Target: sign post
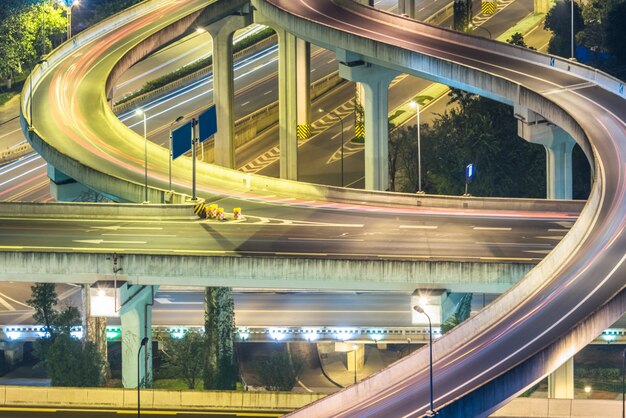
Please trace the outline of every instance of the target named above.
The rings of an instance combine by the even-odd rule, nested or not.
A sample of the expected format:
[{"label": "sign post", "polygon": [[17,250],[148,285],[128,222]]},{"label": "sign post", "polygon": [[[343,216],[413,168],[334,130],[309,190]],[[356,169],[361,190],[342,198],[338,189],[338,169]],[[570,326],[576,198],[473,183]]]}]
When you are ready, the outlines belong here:
[{"label": "sign post", "polygon": [[465,192],[464,196],[470,196],[468,192],[468,187],[469,183],[471,183],[475,175],[476,170],[475,169],[473,163],[471,163],[466,166],[465,171],[465,181],[466,179],[465,186]]},{"label": "sign post", "polygon": [[196,191],[196,145],[198,142],[202,143],[217,132],[217,122],[215,105],[213,105],[204,112],[199,115],[197,119],[193,119],[172,132],[172,159],[175,159],[191,150],[192,152],[192,198],[195,202],[197,198]]}]

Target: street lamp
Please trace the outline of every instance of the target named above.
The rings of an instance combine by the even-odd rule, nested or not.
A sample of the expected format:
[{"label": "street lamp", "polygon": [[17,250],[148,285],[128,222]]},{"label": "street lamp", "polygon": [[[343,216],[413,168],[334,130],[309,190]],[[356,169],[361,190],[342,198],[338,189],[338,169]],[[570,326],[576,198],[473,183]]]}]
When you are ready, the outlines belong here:
[{"label": "street lamp", "polygon": [[[29,98],[30,96],[29,105],[30,126],[30,130],[34,130],[33,113],[33,84],[32,80],[34,71],[34,66],[31,71],[31,73],[29,77]],[[36,64],[36,65],[40,65],[48,61],[45,59],[40,59]]]},{"label": "street lamp", "polygon": [[[333,111],[327,112],[337,118],[340,122],[341,130],[341,182],[341,187],[344,187],[344,125],[343,118]],[[319,113],[323,113],[326,112],[324,109],[320,108],[318,110]]]},{"label": "street lamp", "polygon": [[146,346],[149,340],[149,338],[148,337],[144,337],[140,342],[140,346],[138,350],[137,364],[138,378],[137,376],[138,381],[137,390],[137,417],[140,417],[141,413],[140,402],[140,390],[141,386],[140,363],[140,359],[141,349],[145,346]]},{"label": "street lamp", "polygon": [[72,7],[77,6],[81,3],[77,0],[75,0],[71,2],[67,8],[67,39],[69,40],[72,36]]},{"label": "street lamp", "polygon": [[148,203],[148,172],[147,149],[147,128],[146,113],[141,109],[137,109],[135,113],[138,116],[143,116],[143,125],[144,147],[144,188],[145,192],[144,197],[144,203]]},{"label": "street lamp", "polygon": [[472,29],[472,33],[473,31],[474,33],[475,29],[481,29],[486,31],[489,37],[489,39],[491,39],[493,38],[491,32],[486,28],[482,26],[476,26],[470,23],[468,26],[468,27]]},{"label": "street lamp", "polygon": [[422,179],[421,172],[422,174],[421,163],[421,147],[420,124],[420,105],[418,101],[411,101],[411,105],[416,108],[417,132],[418,154],[418,189],[417,193],[423,194],[422,187]]},{"label": "street lamp", "polygon": [[622,374],[622,418],[626,418],[626,399],[625,395],[626,391],[626,348],[623,352]]},{"label": "street lamp", "polygon": [[432,325],[430,317],[420,305],[416,305],[412,308],[417,312],[423,314],[427,317],[429,325],[429,346],[430,354],[429,361],[430,395],[430,410],[426,412],[426,416],[431,417],[437,415],[434,409],[433,398],[433,376],[432,341]]},{"label": "street lamp", "polygon": [[352,347],[354,351],[354,384],[358,383],[357,382],[357,351],[358,347],[357,344],[353,344]]},{"label": "street lamp", "polygon": [[570,58],[574,58],[575,57],[574,52],[574,0],[570,0],[571,8],[571,53]]},{"label": "street lamp", "polygon": [[181,116],[178,116],[172,123],[171,121],[169,132],[169,190],[172,190],[172,168],[173,148],[173,142],[172,129],[173,125],[179,122],[185,117]]}]

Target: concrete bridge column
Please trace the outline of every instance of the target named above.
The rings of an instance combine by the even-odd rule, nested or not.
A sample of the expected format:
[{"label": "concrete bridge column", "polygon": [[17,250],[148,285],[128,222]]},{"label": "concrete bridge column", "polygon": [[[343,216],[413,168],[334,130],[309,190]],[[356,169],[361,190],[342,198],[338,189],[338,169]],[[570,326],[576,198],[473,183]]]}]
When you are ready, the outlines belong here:
[{"label": "concrete bridge column", "polygon": [[402,15],[403,14],[408,16],[412,19],[415,19],[416,14],[415,1],[416,0],[398,0],[398,13]]},{"label": "concrete bridge column", "polygon": [[66,202],[80,201],[82,196],[88,194],[92,190],[68,176],[48,163],[47,168],[48,176],[51,181],[50,186],[51,194],[57,201]]},{"label": "concrete bridge column", "polygon": [[388,90],[390,82],[400,73],[365,62],[358,55],[345,51],[337,51],[337,57],[339,64],[339,75],[348,80],[362,83],[364,87],[365,156],[365,189],[372,190],[386,190],[388,186]]},{"label": "concrete bridge column", "polygon": [[529,142],[543,145],[546,150],[546,165],[547,199],[572,199],[572,152],[575,142],[572,137],[562,129],[550,123],[541,116],[527,109],[522,109],[516,106],[515,113],[519,119],[518,124],[518,135]]},{"label": "concrete bridge column", "polygon": [[[121,290],[121,297],[122,305],[120,311],[120,317],[122,329],[122,383],[125,388],[136,388],[139,381],[143,387],[150,385],[152,381],[152,338],[151,334],[152,322],[152,307],[154,295],[159,286],[124,285]],[[141,340],[145,337],[149,338],[147,345],[141,349],[141,353],[138,357]]]},{"label": "concrete bridge column", "polygon": [[358,378],[358,372],[363,368],[365,360],[364,354],[365,352],[365,345],[363,344],[353,343],[355,344],[350,344],[349,351],[346,352],[347,356],[347,368],[349,372],[357,373],[357,380]]},{"label": "concrete bridge column", "polygon": [[278,63],[279,71],[279,137],[280,159],[280,179],[297,180],[297,170],[298,166],[297,159],[297,72],[296,63],[297,59],[296,46],[297,42],[295,36],[281,29],[276,30],[278,39],[279,49],[279,58]]},{"label": "concrete bridge column", "polygon": [[534,12],[535,14],[544,13],[548,13],[548,12],[550,8],[550,0],[534,0]]},{"label": "concrete bridge column", "polygon": [[215,135],[214,156],[216,164],[230,168],[235,168],[234,129],[233,105],[234,97],[233,52],[233,36],[236,30],[244,28],[251,23],[251,14],[237,15],[228,16],[208,26],[207,29],[211,36],[213,41],[213,100],[215,104],[218,118],[217,123],[218,129]]},{"label": "concrete bridge column", "polygon": [[573,356],[556,370],[548,376],[548,398],[565,399],[574,399],[574,367]]},{"label": "concrete bridge column", "polygon": [[[106,359],[108,355],[106,332],[107,318],[105,317],[91,315],[91,302],[90,291],[91,286],[88,284],[82,284],[82,323],[83,337],[84,341],[93,342],[97,349],[104,359]],[[106,381],[110,376],[110,372],[108,362],[106,362],[102,365],[101,374],[102,381]]]},{"label": "concrete bridge column", "polygon": [[296,77],[297,101],[297,135],[298,139],[308,139],[311,135],[311,113],[310,90],[310,43],[298,38],[296,44],[296,63],[297,73]]}]

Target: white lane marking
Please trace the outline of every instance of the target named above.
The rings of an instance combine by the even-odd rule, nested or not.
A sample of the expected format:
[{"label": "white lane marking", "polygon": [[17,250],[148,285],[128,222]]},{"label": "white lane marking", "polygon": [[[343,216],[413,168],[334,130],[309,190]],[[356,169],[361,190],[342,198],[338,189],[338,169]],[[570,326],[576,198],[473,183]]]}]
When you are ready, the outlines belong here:
[{"label": "white lane marking", "polygon": [[251,102],[249,101],[247,101],[241,105],[241,107],[245,106]]},{"label": "white lane marking", "polygon": [[546,231],[551,232],[556,232],[565,233],[569,232],[569,229],[549,229]]},{"label": "white lane marking", "polygon": [[288,240],[305,241],[335,241],[356,242],[362,242],[365,240],[361,239],[352,239],[332,238],[307,238],[289,237]]},{"label": "white lane marking", "polygon": [[264,95],[268,95],[268,94],[272,93],[273,90],[270,90],[266,92],[265,91]]},{"label": "white lane marking", "polygon": [[4,138],[4,137],[8,136],[17,132],[21,132],[21,129],[15,129],[17,130],[10,131],[2,135],[0,135],[0,138]]},{"label": "white lane marking", "polygon": [[487,231],[510,231],[513,229],[509,227],[473,227],[474,230]]},{"label": "white lane marking", "polygon": [[[4,299],[12,302],[18,305],[21,305],[25,307],[30,311],[33,309],[28,305],[27,304],[20,301],[12,298],[4,294],[1,294],[0,292],[0,296]],[[8,309],[11,310],[16,310],[14,309]]]},{"label": "white lane marking", "polygon": [[105,243],[108,244],[145,244],[148,242],[146,241],[111,241],[100,239],[96,239],[94,240],[73,240],[73,242],[83,243],[94,244],[101,244]]},{"label": "white lane marking", "polygon": [[539,239],[556,240],[560,240],[564,238],[564,236],[562,235],[560,236],[538,236],[535,238]]},{"label": "white lane marking", "polygon": [[141,237],[177,237],[177,235],[157,234],[159,235],[147,234],[127,234],[121,233],[117,234],[113,233],[103,233],[102,236],[120,236]]},{"label": "white lane marking", "polygon": [[400,225],[399,228],[402,229],[436,229],[439,227],[435,225]]},{"label": "white lane marking", "polygon": [[7,309],[5,310],[12,311],[16,311],[15,307],[14,307],[3,299],[4,298],[0,297],[0,305],[2,305]]},{"label": "white lane marking", "polygon": [[91,227],[89,228],[97,229],[114,230],[116,231],[121,229],[122,230],[161,230],[164,228],[160,227],[134,227],[113,226],[104,226],[102,227]]},{"label": "white lane marking", "polygon": [[329,64],[335,61],[334,57],[333,59],[332,59],[326,62]]}]

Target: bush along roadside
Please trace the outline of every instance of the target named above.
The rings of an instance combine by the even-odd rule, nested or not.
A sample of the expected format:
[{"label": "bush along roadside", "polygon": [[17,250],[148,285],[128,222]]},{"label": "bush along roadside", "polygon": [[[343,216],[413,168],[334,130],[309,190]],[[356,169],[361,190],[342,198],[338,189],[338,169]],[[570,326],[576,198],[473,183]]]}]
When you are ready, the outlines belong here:
[{"label": "bush along roadside", "polygon": [[[115,103],[116,106],[134,99],[151,91],[155,90],[180,79],[202,70],[212,65],[212,56],[199,60],[184,66],[171,73],[165,75],[148,82],[140,89],[126,96]],[[270,28],[266,28],[258,32],[241,40],[234,45],[233,52],[237,53],[273,35],[274,31]]]}]

